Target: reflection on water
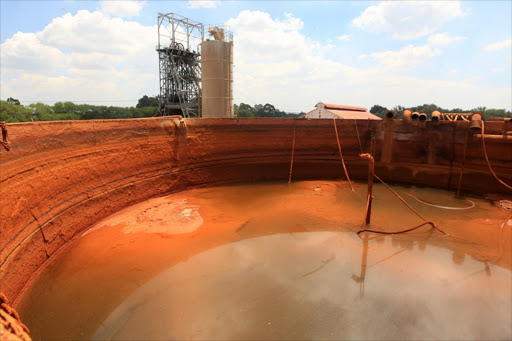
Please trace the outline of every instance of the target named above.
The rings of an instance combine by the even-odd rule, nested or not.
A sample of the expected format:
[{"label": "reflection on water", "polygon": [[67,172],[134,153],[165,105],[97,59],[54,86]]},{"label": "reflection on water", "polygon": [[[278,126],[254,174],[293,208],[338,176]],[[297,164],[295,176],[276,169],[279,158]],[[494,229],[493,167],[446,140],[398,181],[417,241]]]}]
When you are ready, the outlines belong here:
[{"label": "reflection on water", "polygon": [[[499,226],[508,213],[485,201],[474,199],[475,207],[464,211],[446,210],[411,202],[422,215],[439,223],[449,237],[427,227],[402,235],[356,235],[364,217],[364,196],[351,195],[350,188],[334,182],[312,181],[292,184],[262,184],[193,190],[139,204],[108,218],[78,240],[51,263],[27,291],[18,307],[22,318],[30,327],[35,339],[155,340],[166,339],[512,339],[512,308],[510,252],[510,226],[502,235],[502,251],[498,247]],[[371,229],[399,230],[418,224],[418,219],[382,187],[375,185]],[[465,202],[453,199],[450,193],[431,189],[399,188],[429,202],[436,202],[444,206],[468,206]],[[187,233],[162,226],[174,214],[180,214],[180,223],[188,224],[184,217],[201,221],[201,226]],[[197,210],[198,214],[159,212],[184,199]],[[132,221],[141,212],[145,212],[143,221]],[[365,184],[355,187],[363,195]]]},{"label": "reflection on water", "polygon": [[250,239],[228,244],[202,253],[166,270],[136,290],[109,315],[94,335],[93,339],[231,339],[410,339],[467,338],[488,339],[494,336],[506,336],[510,326],[510,271],[497,268],[491,276],[475,276],[469,281],[459,281],[474,269],[483,268],[479,262],[470,259],[462,268],[452,268],[450,252],[434,247],[421,251],[410,248],[398,255],[389,239],[378,245],[375,241],[365,241],[369,246],[369,262],[380,265],[362,269],[363,275],[356,278],[366,287],[365,299],[360,299],[360,284],[350,280],[359,269],[357,249],[361,249],[360,241],[343,233],[331,232],[311,232],[274,235]]},{"label": "reflection on water", "polygon": [[[353,275],[352,274],[352,279],[358,283],[360,284],[360,298],[364,298],[364,287],[366,275],[367,263],[368,245],[368,241],[369,237],[367,233],[363,233],[362,238],[361,236],[362,242],[361,263],[360,272],[359,276]],[[402,249],[401,251],[398,252],[402,252]]]}]

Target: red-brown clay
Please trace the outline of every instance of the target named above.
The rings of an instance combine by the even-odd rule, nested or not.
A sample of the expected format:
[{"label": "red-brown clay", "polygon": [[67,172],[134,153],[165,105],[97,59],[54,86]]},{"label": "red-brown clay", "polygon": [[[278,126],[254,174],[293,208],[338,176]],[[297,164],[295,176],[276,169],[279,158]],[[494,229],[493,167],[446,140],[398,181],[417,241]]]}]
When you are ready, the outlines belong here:
[{"label": "red-brown clay", "polygon": [[[447,337],[444,327],[449,326],[452,336],[464,325],[468,304],[477,307],[493,303],[496,297],[505,302],[510,296],[510,226],[500,236],[500,225],[511,213],[475,197],[475,208],[464,213],[430,207],[415,201],[411,202],[424,216],[437,222],[451,236],[446,236],[427,226],[405,234],[389,236],[361,235],[368,238],[366,252],[356,233],[364,216],[366,183],[354,182],[355,194],[346,181],[315,180],[272,183],[245,184],[195,189],[153,199],[131,206],[108,217],[68,244],[44,266],[40,274],[22,294],[18,309],[25,323],[29,324],[35,339],[69,340],[109,339],[108,335],[97,333],[101,329],[107,330],[116,325],[109,317],[122,307],[142,287],[167,271],[189,265],[195,259],[215,254],[218,250],[241,246],[243,253],[227,253],[215,263],[204,264],[162,286],[165,290],[150,289],[151,297],[173,311],[182,312],[191,306],[168,297],[174,293],[185,294],[190,286],[208,289],[193,313],[184,314],[195,321],[203,316],[218,328],[227,311],[217,306],[216,313],[207,313],[211,307],[224,304],[217,293],[233,291],[231,296],[248,295],[251,302],[273,302],[258,308],[256,316],[270,316],[279,297],[290,295],[299,298],[296,288],[304,279],[311,280],[307,292],[314,296],[320,286],[329,286],[331,291],[354,298],[360,284],[353,283],[350,274],[359,274],[359,256],[369,253],[359,277],[369,294],[367,303],[374,301],[377,288],[386,287],[385,291],[403,292],[404,296],[397,300],[392,293],[385,297],[406,311],[392,319],[403,332],[411,314],[418,316],[418,312],[408,302],[421,307],[418,298],[449,307],[433,311],[425,316],[450,314],[459,317],[458,324],[442,317],[417,325],[417,331],[407,333],[409,339],[421,334],[425,327],[437,331],[439,337]],[[412,226],[421,220],[379,182],[374,187],[374,207],[371,227],[388,232]],[[126,322],[138,332],[138,338],[156,338],[172,329],[175,339],[186,339],[195,329],[176,320],[176,315],[156,309],[144,313],[143,322]],[[302,302],[293,307],[285,306],[279,315],[288,316],[278,327],[281,331],[301,320],[300,309],[323,314],[321,331],[328,319],[334,326],[345,322],[344,328],[359,328],[328,308],[316,311]],[[481,339],[506,338],[511,332],[494,330],[510,315],[510,308],[494,306],[481,317],[481,333],[470,334]],[[454,199],[453,193],[425,188],[408,188],[394,185],[398,193],[411,192],[426,200],[456,206],[464,204],[464,200]],[[179,223],[198,219],[192,215],[182,220],[171,215],[187,210],[184,200],[188,207],[196,207],[204,222],[195,230],[183,233]],[[286,269],[299,270],[277,296],[267,296],[266,285],[276,278],[283,278]],[[327,232],[337,241],[328,247],[308,242],[311,247],[324,255],[310,253],[297,242],[302,238],[315,238]],[[247,327],[243,332],[244,339],[263,339],[261,332]],[[246,301],[233,306],[236,318],[248,322],[243,312]],[[357,301],[340,307],[346,314],[357,314]],[[238,288],[230,278],[228,269],[248,283]],[[227,335],[236,330],[236,322],[222,325]],[[387,316],[388,308],[381,307],[370,314]],[[384,330],[396,329],[390,323],[377,327],[381,336]],[[201,334],[202,339],[222,338],[208,327],[212,335]],[[419,276],[425,279],[416,284],[411,294],[408,287]],[[255,250],[245,247],[263,240]],[[155,330],[151,337],[144,333],[145,328]],[[264,271],[257,276],[252,271],[258,267]],[[280,262],[281,257],[291,259],[286,265]],[[393,280],[380,282],[380,278],[390,276]],[[270,247],[265,241],[280,240]],[[340,333],[335,339],[345,339],[346,334]],[[248,272],[236,267],[243,263]],[[348,269],[336,262],[342,259]],[[322,333],[310,337],[322,339]],[[493,277],[485,275],[486,267]],[[192,276],[197,282],[187,282]],[[365,281],[366,266],[369,276]]]},{"label": "red-brown clay", "polygon": [[[0,218],[2,222],[0,238],[0,291],[15,303],[21,291],[38,268],[73,237],[104,218],[124,208],[151,198],[195,187],[229,183],[288,179],[289,174],[294,128],[295,132],[293,179],[344,178],[334,129],[331,120],[255,119],[180,119],[160,117],[145,119],[43,122],[6,124],[12,149],[0,151]],[[384,139],[383,121],[361,121],[343,120],[337,126],[341,146],[350,178],[367,180],[367,163],[359,158],[360,151],[369,152],[373,138],[375,171],[384,181],[426,185],[456,190],[468,122],[445,122],[420,128],[392,121],[392,139]],[[483,153],[481,140],[470,136],[465,163],[462,191],[511,194],[489,172]],[[500,178],[509,183],[512,178],[512,150],[510,141],[493,139],[486,142],[488,155],[493,168]],[[486,122],[486,134],[502,134],[504,122]],[[387,141],[393,141],[392,151],[382,163],[382,151]]]}]

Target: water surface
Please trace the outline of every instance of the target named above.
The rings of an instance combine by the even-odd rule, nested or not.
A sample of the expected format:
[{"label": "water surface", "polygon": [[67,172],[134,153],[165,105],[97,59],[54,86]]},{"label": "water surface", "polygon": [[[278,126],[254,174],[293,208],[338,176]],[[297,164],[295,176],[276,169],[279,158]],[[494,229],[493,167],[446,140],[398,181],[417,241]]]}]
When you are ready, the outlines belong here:
[{"label": "water surface", "polygon": [[[30,328],[34,339],[154,340],[187,339],[358,339],[512,339],[512,288],[510,258],[511,227],[505,224],[500,237],[500,227],[510,213],[485,200],[470,198],[475,206],[467,210],[447,210],[424,205],[404,193],[410,193],[425,201],[451,207],[470,207],[470,202],[453,198],[453,193],[430,189],[394,187],[423,216],[437,223],[450,237],[428,227],[399,235],[356,234],[364,218],[366,184],[356,184],[357,195],[343,182],[309,181],[305,182],[230,186],[191,190],[145,202],[119,212],[93,227],[52,259],[24,294],[18,308],[22,319]],[[371,229],[393,231],[415,226],[422,221],[384,188],[375,184]]]}]

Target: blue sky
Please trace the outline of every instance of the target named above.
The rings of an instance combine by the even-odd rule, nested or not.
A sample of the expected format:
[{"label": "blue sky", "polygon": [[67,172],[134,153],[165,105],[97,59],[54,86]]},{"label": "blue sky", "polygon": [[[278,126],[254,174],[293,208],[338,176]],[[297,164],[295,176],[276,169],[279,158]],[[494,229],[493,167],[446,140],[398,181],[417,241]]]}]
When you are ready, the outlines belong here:
[{"label": "blue sky", "polygon": [[278,108],[289,112],[310,111],[318,101],[368,107],[378,104],[390,107],[397,105],[410,106],[433,103],[449,109],[454,108],[471,109],[480,106],[512,110],[512,1],[389,2],[357,1],[130,1],[0,1],[1,11],[1,98],[15,97],[25,104],[35,101],[51,102],[61,100],[111,105],[133,106],[142,95],[158,95],[158,57],[154,49],[157,39],[157,14],[173,12],[206,24],[228,24],[234,35],[235,52],[234,85],[234,103],[272,103]]}]

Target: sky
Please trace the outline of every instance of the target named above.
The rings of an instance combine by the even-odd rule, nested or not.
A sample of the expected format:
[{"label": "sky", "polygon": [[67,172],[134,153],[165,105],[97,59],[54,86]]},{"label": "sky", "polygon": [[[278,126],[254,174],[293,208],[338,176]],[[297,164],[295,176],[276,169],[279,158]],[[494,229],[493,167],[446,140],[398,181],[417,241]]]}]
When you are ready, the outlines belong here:
[{"label": "sky", "polygon": [[310,112],[318,101],[370,108],[376,104],[391,108],[397,105],[408,107],[433,103],[447,109],[460,108],[467,110],[482,107],[512,110],[512,1],[307,1],[20,1],[0,0],[1,23],[0,68],[1,81],[0,96],[2,100],[12,97],[20,100],[23,105],[38,102],[49,104],[59,101],[105,105],[134,106],[143,95],[154,96],[159,94],[159,78],[158,55],[155,49],[158,42],[157,13],[175,13],[207,25],[226,25],[234,34],[234,103],[261,104],[269,103],[286,112]]}]

